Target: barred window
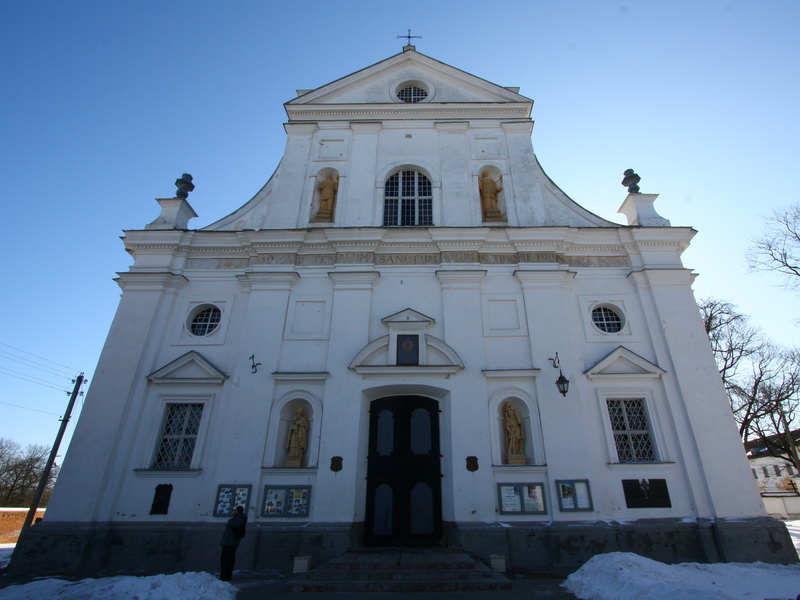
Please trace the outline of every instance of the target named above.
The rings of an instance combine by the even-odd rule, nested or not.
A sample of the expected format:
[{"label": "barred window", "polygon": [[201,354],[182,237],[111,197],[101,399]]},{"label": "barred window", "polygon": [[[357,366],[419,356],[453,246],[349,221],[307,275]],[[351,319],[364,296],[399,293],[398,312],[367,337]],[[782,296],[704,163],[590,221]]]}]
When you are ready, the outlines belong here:
[{"label": "barred window", "polygon": [[404,87],[397,92],[397,97],[402,101],[408,103],[417,103],[422,101],[428,96],[427,91],[415,85],[409,85]]},{"label": "barred window", "polygon": [[401,226],[432,225],[432,186],[430,180],[420,171],[407,170],[396,173],[387,179],[384,190],[384,207],[383,226]]},{"label": "barred window", "polygon": [[203,410],[203,404],[168,403],[166,407],[165,417],[151,468],[158,470],[183,470],[190,469]]},{"label": "barred window", "polygon": [[216,330],[220,323],[221,319],[221,313],[220,309],[212,305],[204,305],[194,310],[190,316],[190,320],[189,327],[192,334],[198,336],[206,336]]},{"label": "barred window", "polygon": [[620,314],[610,306],[605,305],[593,308],[591,315],[593,324],[599,329],[605,333],[618,333],[622,330],[624,323]]},{"label": "barred window", "polygon": [[607,399],[607,406],[619,462],[653,462],[657,460],[655,450],[650,431],[643,397],[633,399]]}]

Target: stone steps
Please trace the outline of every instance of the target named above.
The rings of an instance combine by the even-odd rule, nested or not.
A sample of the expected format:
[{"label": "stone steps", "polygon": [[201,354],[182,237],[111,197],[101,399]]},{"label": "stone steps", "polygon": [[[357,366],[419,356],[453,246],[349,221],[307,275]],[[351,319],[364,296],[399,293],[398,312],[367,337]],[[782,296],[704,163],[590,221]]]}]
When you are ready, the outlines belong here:
[{"label": "stone steps", "polygon": [[338,557],[289,582],[287,590],[293,592],[398,592],[403,593],[426,592],[482,591],[511,590],[511,584],[509,580],[463,552],[446,549],[425,549],[379,550],[354,550]]}]

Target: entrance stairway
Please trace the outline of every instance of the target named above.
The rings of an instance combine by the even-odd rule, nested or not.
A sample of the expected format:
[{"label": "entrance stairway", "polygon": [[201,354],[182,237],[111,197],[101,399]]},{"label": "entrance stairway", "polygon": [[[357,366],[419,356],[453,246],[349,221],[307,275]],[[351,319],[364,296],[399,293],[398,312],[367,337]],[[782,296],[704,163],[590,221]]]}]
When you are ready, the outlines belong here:
[{"label": "entrance stairway", "polygon": [[350,551],[289,582],[287,592],[428,592],[511,590],[511,584],[508,579],[463,552],[448,549],[430,548],[405,548],[401,549],[363,549]]}]

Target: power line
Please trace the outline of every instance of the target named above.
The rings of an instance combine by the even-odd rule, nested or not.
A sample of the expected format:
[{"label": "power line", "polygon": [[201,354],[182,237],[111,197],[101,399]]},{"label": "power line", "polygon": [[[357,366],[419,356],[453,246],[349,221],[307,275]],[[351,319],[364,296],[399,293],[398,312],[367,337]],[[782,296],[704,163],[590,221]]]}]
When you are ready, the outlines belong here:
[{"label": "power line", "polygon": [[46,358],[26,351],[4,343],[0,342],[0,345],[23,353],[40,359],[52,364],[57,365],[66,369],[71,373],[78,373],[80,369],[75,369],[71,367],[61,364]]},{"label": "power line", "polygon": [[0,356],[0,359],[5,360],[9,360],[25,366],[39,369],[47,372],[52,375],[67,379],[74,379],[74,375],[67,375],[63,374],[63,371],[58,371],[52,370],[47,366],[32,360],[21,357],[12,358],[14,355],[0,349],[0,355],[5,354],[9,356]]},{"label": "power line", "polygon": [[60,387],[54,387],[60,384],[53,382],[51,382],[30,376],[16,371],[12,371],[4,367],[0,367],[0,370],[7,371],[6,375],[32,383],[67,393],[69,392]]},{"label": "power line", "polygon": [[3,401],[0,401],[0,404],[2,404],[18,408],[32,411],[45,414],[56,416],[60,416],[59,414],[33,408],[15,404]]}]

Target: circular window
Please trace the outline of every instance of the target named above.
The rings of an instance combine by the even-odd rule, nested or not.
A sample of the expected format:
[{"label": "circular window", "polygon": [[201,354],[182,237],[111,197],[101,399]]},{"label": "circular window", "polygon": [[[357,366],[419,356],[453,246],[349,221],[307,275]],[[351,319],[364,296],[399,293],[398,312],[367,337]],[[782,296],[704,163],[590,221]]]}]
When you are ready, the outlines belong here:
[{"label": "circular window", "polygon": [[618,333],[624,328],[624,322],[621,313],[614,307],[603,305],[593,309],[591,313],[593,324],[600,330],[605,333]]},{"label": "circular window", "polygon": [[198,336],[207,336],[217,329],[221,320],[221,310],[215,306],[209,305],[203,305],[194,310],[190,318],[189,325],[189,329],[192,334]]},{"label": "circular window", "polygon": [[411,103],[417,103],[426,99],[428,95],[427,91],[417,85],[404,85],[397,92],[397,96],[402,102]]}]

